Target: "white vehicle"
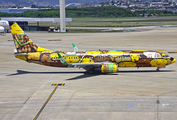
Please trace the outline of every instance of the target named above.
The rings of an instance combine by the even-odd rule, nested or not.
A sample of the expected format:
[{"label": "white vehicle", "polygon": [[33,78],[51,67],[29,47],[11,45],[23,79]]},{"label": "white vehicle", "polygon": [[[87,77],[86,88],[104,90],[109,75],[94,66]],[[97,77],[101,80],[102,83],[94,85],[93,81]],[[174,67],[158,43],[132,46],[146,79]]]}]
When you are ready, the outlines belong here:
[{"label": "white vehicle", "polygon": [[55,27],[54,32],[60,32],[60,29],[56,28]]}]

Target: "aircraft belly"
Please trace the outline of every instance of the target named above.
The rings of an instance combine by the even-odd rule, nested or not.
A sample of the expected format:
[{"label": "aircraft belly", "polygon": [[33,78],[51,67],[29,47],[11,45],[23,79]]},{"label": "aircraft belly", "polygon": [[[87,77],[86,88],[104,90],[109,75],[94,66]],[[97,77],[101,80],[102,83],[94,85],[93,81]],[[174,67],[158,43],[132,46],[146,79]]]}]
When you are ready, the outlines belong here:
[{"label": "aircraft belly", "polygon": [[136,63],[132,62],[121,62],[117,65],[120,67],[136,67]]},{"label": "aircraft belly", "polygon": [[135,63],[138,65],[135,67],[149,67],[153,66],[149,63],[154,59],[150,58],[146,58],[148,59],[141,59]]},{"label": "aircraft belly", "polygon": [[37,60],[27,60],[27,62],[32,63],[43,65],[43,63],[41,61]]},{"label": "aircraft belly", "polygon": [[151,67],[151,65],[147,63],[137,63],[137,66],[135,67]]},{"label": "aircraft belly", "polygon": [[23,55],[15,55],[16,58],[21,59],[27,61],[27,57]]},{"label": "aircraft belly", "polygon": [[49,62],[43,62],[43,65],[55,67],[67,67],[69,65],[64,65],[59,61],[53,61]]},{"label": "aircraft belly", "polygon": [[69,65],[63,65],[60,61],[57,61],[50,63],[51,66],[56,67],[67,67]]}]

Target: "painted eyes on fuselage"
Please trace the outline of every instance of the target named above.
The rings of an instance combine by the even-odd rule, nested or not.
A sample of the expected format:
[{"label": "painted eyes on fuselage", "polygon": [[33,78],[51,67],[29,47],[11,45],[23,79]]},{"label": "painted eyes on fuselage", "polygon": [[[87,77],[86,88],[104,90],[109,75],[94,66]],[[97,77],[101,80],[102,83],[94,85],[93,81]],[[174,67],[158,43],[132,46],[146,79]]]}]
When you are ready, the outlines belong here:
[{"label": "painted eyes on fuselage", "polygon": [[169,57],[169,55],[164,55],[161,57]]}]

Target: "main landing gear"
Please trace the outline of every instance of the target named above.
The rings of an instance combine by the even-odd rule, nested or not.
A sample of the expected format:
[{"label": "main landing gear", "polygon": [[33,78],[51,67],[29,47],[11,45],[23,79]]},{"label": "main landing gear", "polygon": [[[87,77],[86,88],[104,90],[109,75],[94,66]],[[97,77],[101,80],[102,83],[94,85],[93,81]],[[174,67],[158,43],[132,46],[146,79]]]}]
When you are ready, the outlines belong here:
[{"label": "main landing gear", "polygon": [[93,73],[95,70],[94,66],[93,68],[92,66],[89,71],[88,70],[89,74],[93,74]]}]

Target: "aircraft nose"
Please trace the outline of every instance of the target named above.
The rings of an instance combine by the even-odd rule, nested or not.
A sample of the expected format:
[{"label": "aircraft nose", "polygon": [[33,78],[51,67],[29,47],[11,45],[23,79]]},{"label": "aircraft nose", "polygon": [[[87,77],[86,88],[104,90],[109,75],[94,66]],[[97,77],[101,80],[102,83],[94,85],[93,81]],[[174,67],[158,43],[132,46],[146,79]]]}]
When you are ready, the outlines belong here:
[{"label": "aircraft nose", "polygon": [[171,62],[174,63],[176,62],[176,58],[175,60],[172,56],[171,58]]}]

